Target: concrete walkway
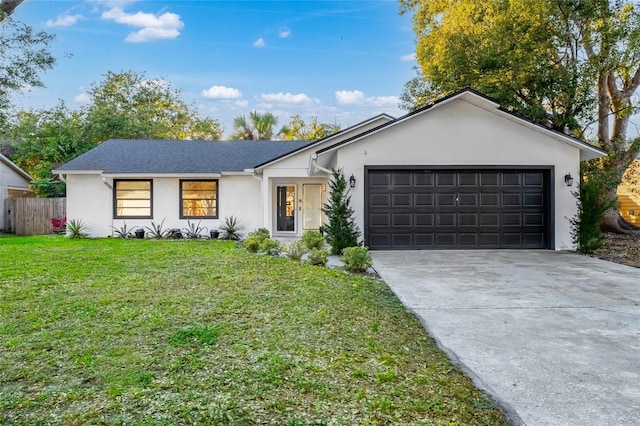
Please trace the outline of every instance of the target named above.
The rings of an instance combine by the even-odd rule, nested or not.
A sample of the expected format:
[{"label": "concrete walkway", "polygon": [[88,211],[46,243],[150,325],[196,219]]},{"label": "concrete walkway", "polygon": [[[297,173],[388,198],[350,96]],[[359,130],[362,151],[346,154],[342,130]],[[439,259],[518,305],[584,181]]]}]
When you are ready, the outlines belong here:
[{"label": "concrete walkway", "polygon": [[425,327],[455,362],[472,377],[476,385],[488,392],[504,407],[511,424],[542,425],[621,425],[640,424],[640,269],[620,265],[571,253],[543,251],[373,251],[374,268],[405,305],[419,317]]}]

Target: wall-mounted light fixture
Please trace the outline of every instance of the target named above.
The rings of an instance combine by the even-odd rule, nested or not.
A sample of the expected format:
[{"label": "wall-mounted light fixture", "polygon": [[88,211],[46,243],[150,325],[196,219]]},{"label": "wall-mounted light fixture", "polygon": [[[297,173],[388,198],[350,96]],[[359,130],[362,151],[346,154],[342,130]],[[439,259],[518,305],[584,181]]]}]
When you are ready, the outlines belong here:
[{"label": "wall-mounted light fixture", "polygon": [[564,180],[567,186],[571,187],[573,184],[573,180],[574,180],[570,173],[569,173],[564,176]]},{"label": "wall-mounted light fixture", "polygon": [[349,179],[349,184],[350,188],[355,188],[356,184],[356,179],[354,175],[352,174]]}]

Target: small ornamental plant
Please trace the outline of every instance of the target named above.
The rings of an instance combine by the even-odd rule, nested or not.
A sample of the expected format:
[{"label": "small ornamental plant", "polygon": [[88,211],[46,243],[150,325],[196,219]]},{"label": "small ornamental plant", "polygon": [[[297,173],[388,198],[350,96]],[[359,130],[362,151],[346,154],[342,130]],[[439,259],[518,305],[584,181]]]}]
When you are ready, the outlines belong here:
[{"label": "small ornamental plant", "polygon": [[66,231],[66,225],[67,221],[66,217],[58,218],[54,217],[50,219],[51,225],[54,233],[60,234],[64,234]]},{"label": "small ornamental plant", "polygon": [[361,246],[354,247],[348,247],[343,250],[343,255],[341,259],[346,270],[355,273],[365,273],[372,265],[372,260],[367,247]]}]

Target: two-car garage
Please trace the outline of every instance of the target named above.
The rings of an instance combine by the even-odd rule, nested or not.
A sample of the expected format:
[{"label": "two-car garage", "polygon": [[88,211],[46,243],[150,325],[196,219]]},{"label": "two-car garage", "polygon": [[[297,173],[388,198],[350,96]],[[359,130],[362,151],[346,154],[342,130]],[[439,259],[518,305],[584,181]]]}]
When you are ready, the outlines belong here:
[{"label": "two-car garage", "polygon": [[552,169],[548,167],[489,168],[385,167],[366,167],[365,174],[365,240],[370,249],[386,250],[409,249],[477,249],[500,248],[544,249],[553,247],[552,199]]}]

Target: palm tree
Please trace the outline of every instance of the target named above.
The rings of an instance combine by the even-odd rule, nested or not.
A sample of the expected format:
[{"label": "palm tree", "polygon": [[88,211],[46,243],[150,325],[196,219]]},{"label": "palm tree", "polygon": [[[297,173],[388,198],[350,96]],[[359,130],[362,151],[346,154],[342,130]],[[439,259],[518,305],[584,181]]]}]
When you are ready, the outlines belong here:
[{"label": "palm tree", "polygon": [[274,127],[278,124],[278,119],[271,113],[267,113],[261,114],[255,111],[249,113],[249,123],[244,115],[235,117],[233,123],[234,131],[229,137],[230,139],[249,140],[271,140],[274,136]]}]

